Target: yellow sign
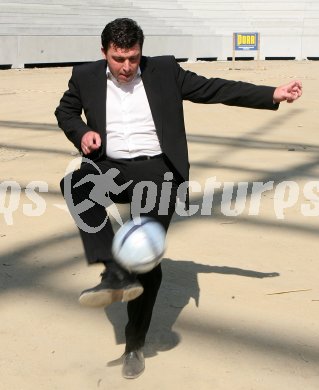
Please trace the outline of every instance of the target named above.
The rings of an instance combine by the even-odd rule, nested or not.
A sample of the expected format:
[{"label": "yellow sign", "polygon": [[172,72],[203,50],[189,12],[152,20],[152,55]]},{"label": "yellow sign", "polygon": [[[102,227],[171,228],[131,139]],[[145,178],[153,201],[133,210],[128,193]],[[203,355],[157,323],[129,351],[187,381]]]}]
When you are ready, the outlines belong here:
[{"label": "yellow sign", "polygon": [[234,33],[235,37],[235,50],[258,50],[258,33]]}]

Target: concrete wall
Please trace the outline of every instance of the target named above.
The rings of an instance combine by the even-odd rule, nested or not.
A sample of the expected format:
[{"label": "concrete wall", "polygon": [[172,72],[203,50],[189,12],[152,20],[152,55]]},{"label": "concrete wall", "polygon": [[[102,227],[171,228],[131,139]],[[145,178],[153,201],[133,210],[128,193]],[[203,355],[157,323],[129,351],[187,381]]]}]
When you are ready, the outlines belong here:
[{"label": "concrete wall", "polygon": [[[11,65],[15,67],[22,67],[26,64],[57,63],[90,61],[101,58],[100,47],[100,34],[106,23],[118,17],[130,17],[138,21],[146,35],[144,54],[149,55],[174,54],[177,58],[190,58],[211,57],[224,60],[232,56],[232,32],[259,32],[261,36],[261,58],[270,57],[293,57],[297,59],[305,59],[311,57],[319,57],[319,1],[291,0],[266,1],[194,0],[85,0],[54,0],[16,0],[6,1],[0,0],[0,65]],[[255,52],[241,52],[235,56],[256,56]]]}]

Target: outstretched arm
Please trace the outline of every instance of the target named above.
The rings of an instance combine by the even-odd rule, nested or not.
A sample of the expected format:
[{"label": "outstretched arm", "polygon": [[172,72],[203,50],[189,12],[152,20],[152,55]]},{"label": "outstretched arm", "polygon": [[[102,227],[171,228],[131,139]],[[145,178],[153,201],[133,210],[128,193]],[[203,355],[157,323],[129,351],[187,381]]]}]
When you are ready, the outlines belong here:
[{"label": "outstretched arm", "polygon": [[280,102],[285,101],[291,103],[302,95],[302,85],[300,81],[293,81],[287,84],[277,87],[256,85],[245,82],[228,80],[217,78],[206,78],[189,71],[182,69],[177,63],[176,68],[177,80],[181,94],[183,100],[189,100],[196,103],[220,103],[228,105],[252,108],[277,110]]},{"label": "outstretched arm", "polygon": [[288,101],[286,102],[291,103],[298,99],[302,94],[302,83],[299,81],[293,81],[289,83],[281,86],[280,86],[275,89],[273,97],[274,103],[279,103],[283,101]]}]

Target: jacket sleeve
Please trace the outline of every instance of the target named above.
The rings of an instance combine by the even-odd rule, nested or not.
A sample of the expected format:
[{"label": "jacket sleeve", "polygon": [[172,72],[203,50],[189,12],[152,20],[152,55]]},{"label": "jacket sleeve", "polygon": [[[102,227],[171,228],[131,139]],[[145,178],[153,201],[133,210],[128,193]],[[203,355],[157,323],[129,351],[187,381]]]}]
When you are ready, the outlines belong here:
[{"label": "jacket sleeve", "polygon": [[221,103],[226,105],[262,109],[267,109],[274,110],[278,109],[279,105],[273,102],[273,94],[276,87],[264,86],[260,86],[245,82],[237,81],[232,81],[219,78],[207,78],[182,68],[176,62],[176,73],[177,81],[181,94],[183,100],[188,100],[197,103],[203,103],[210,104]]},{"label": "jacket sleeve", "polygon": [[55,113],[58,123],[59,127],[63,130],[68,139],[74,144],[77,149],[81,150],[81,139],[85,133],[91,130],[87,125],[81,118],[82,110],[83,109],[80,92],[78,87],[77,76],[76,68],[74,68],[68,85],[68,89],[63,95],[61,99],[58,107],[56,108]]}]

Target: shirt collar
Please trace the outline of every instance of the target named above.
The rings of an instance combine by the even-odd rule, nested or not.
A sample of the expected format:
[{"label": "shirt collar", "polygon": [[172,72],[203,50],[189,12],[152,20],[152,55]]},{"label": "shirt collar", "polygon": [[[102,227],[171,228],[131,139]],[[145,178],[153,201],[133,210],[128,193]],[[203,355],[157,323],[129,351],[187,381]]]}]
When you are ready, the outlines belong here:
[{"label": "shirt collar", "polygon": [[[107,64],[106,71],[107,78],[117,82],[116,78],[113,75],[110,70],[108,65]],[[135,80],[141,76],[141,70],[139,65],[137,73],[134,78],[133,80]]]}]

